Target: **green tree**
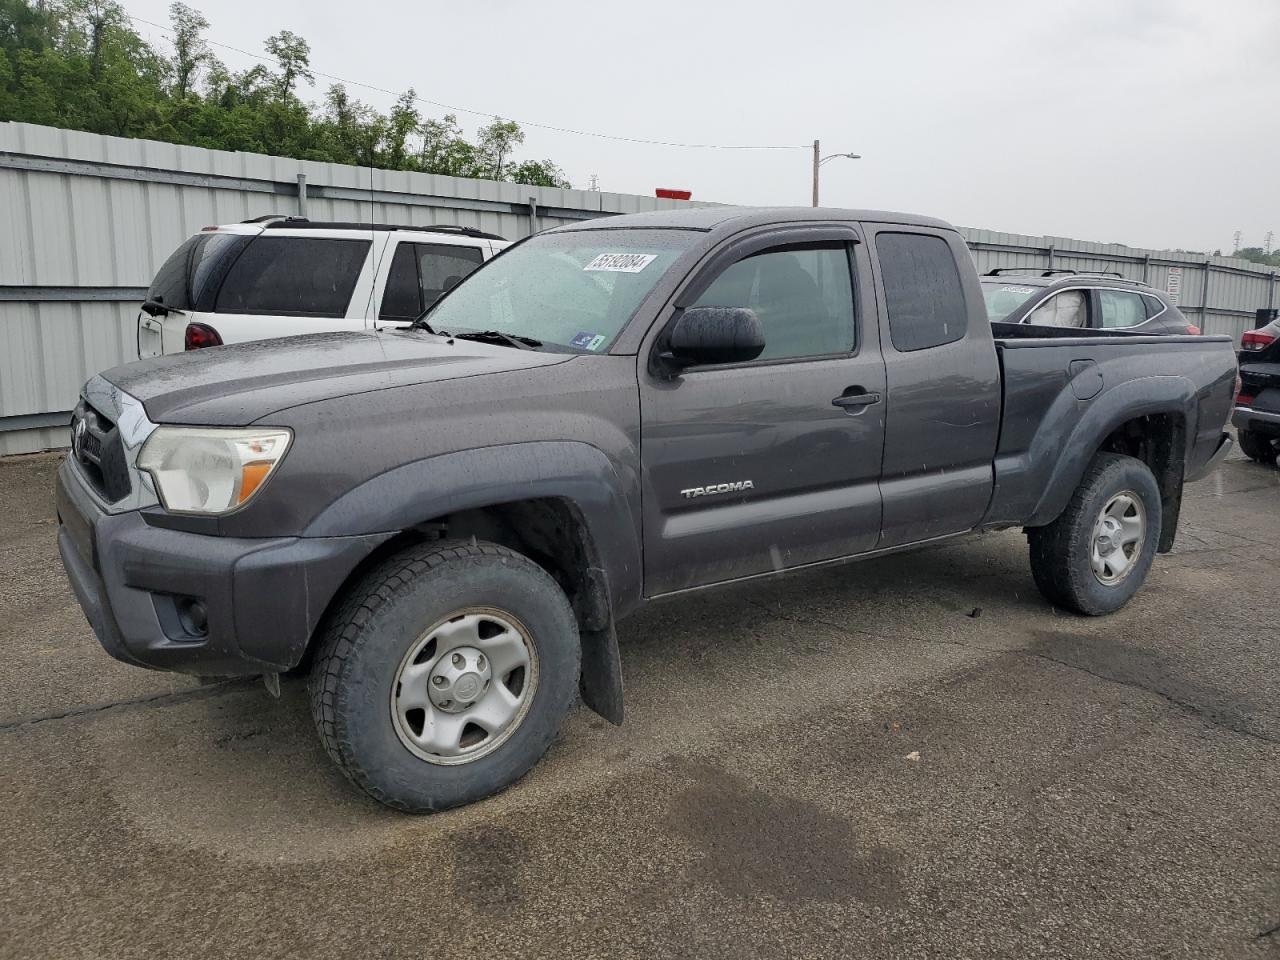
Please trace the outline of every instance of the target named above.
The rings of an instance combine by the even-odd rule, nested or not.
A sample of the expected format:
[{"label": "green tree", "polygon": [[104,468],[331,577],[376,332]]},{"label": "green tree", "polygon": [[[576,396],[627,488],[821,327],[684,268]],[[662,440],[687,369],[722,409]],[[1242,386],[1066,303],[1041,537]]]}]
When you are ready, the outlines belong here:
[{"label": "green tree", "polygon": [[174,58],[172,62],[173,76],[173,94],[180,100],[186,99],[200,70],[205,67],[221,66],[213,55],[202,35],[210,26],[209,21],[201,14],[181,2],[173,2],[170,7],[170,15],[173,31]]},{"label": "green tree", "polygon": [[293,95],[295,85],[300,79],[310,84],[314,82],[314,76],[310,70],[309,57],[309,44],[302,38],[288,30],[283,30],[268,39],[265,43],[265,48],[277,61],[280,70],[276,77],[278,98],[283,102]]},{"label": "green tree", "polygon": [[305,103],[296,93],[300,83],[314,83],[307,41],[286,29],[267,39],[265,46],[277,68],[260,65],[232,72],[212,54],[205,36],[210,24],[199,11],[178,0],[170,5],[174,49],[161,53],[138,36],[118,0],[0,0],[0,120],[14,120],[129,137],[140,137],[213,148],[461,176],[514,180],[535,185],[568,186],[563,173],[551,160],[517,162],[513,155],[525,138],[517,123],[498,118],[480,130],[474,142],[465,136],[454,115],[423,119],[414,89],[408,90],[385,115],[350,96],[342,85],[331,86],[320,104]]},{"label": "green tree", "polygon": [[418,160],[418,168],[424,172],[454,176],[471,176],[476,166],[476,148],[464,137],[454,114],[446,114],[442,120],[428,119],[420,127],[421,145]]},{"label": "green tree", "polygon": [[477,139],[477,164],[479,168],[476,174],[494,180],[504,180],[504,163],[518,145],[522,144],[525,138],[524,134],[514,121],[506,121],[496,117],[492,123],[480,129]]},{"label": "green tree", "polygon": [[571,184],[561,169],[549,159],[541,161],[524,161],[510,170],[510,178],[513,182],[530,185],[561,188],[570,188]]},{"label": "green tree", "polygon": [[1280,251],[1268,253],[1261,247],[1247,247],[1234,252],[1232,256],[1259,264],[1271,266],[1280,266]]}]

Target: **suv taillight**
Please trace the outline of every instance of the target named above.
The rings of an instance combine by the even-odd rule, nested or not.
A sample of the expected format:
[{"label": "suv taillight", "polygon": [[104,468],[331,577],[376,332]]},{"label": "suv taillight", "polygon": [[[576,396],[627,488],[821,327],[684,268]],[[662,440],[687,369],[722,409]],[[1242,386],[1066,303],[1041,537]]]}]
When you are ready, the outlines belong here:
[{"label": "suv taillight", "polygon": [[1187,335],[1199,336],[1202,332],[1200,327],[1196,325],[1188,323],[1187,330]]},{"label": "suv taillight", "polygon": [[1241,346],[1243,351],[1259,351],[1264,349],[1276,341],[1277,337],[1272,334],[1256,330],[1247,332],[1243,334]]},{"label": "suv taillight", "polygon": [[215,329],[205,324],[192,322],[185,327],[184,346],[185,350],[189,351],[203,348],[223,345],[223,341]]}]

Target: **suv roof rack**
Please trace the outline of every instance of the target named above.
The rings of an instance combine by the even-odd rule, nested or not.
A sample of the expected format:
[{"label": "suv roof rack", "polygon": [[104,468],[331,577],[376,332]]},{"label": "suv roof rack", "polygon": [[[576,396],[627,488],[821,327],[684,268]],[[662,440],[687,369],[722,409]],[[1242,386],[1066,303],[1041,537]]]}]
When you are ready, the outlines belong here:
[{"label": "suv roof rack", "polygon": [[260,223],[267,229],[346,229],[372,231],[412,231],[461,235],[475,238],[505,241],[505,237],[470,227],[455,225],[411,225],[345,222],[331,221],[313,221],[305,217],[274,215],[266,215],[240,222],[247,224]]},{"label": "suv roof rack", "polygon": [[1115,280],[1140,286],[1151,286],[1146,281],[1129,278],[1117,271],[1095,271],[1091,270],[1079,271],[1073,269],[1059,268],[1048,269],[1032,268],[1010,267],[1006,268],[996,268],[987,272],[984,276],[995,277],[1006,275],[1020,275],[1047,278],[1057,276],[1069,276],[1103,278]]},{"label": "suv roof rack", "polygon": [[1007,267],[1003,268],[995,268],[989,271],[984,275],[994,277],[1009,274],[1044,277],[1048,277],[1061,274],[1076,274],[1077,271],[1069,269],[1048,269],[1029,267]]}]

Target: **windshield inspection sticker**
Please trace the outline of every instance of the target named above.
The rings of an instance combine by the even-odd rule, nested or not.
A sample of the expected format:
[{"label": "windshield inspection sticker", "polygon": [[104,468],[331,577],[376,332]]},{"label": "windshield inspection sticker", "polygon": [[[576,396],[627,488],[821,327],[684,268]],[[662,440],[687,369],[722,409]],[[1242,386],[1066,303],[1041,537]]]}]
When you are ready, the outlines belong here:
[{"label": "windshield inspection sticker", "polygon": [[632,254],[600,254],[584,267],[584,271],[595,271],[637,273],[641,271],[656,259],[656,255]]},{"label": "windshield inspection sticker", "polygon": [[589,332],[579,332],[570,342],[571,346],[591,351],[597,350],[605,341],[606,337],[603,335],[596,335]]}]

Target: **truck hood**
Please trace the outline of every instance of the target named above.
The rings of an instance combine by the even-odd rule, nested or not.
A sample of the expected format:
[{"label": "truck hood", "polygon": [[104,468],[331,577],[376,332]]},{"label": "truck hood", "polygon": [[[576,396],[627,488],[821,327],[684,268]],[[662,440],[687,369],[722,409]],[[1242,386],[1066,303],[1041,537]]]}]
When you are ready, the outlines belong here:
[{"label": "truck hood", "polygon": [[526,370],[566,362],[573,354],[548,353],[462,340],[448,340],[419,331],[330,332],[251,342],[138,361],[108,370],[101,376],[142,403],[152,422],[216,425],[246,425],[284,409],[320,400],[404,386]]}]

